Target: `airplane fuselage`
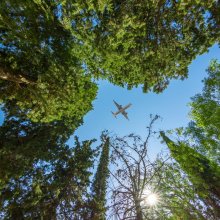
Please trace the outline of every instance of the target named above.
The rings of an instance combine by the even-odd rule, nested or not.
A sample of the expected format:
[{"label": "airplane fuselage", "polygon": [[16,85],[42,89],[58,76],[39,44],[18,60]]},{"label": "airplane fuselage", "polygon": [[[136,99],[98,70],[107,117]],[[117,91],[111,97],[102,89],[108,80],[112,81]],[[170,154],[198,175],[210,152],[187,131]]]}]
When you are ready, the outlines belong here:
[{"label": "airplane fuselage", "polygon": [[125,112],[125,110],[129,108],[132,104],[129,104],[124,107],[119,108],[119,110],[117,112],[113,113],[115,116],[123,112]]}]

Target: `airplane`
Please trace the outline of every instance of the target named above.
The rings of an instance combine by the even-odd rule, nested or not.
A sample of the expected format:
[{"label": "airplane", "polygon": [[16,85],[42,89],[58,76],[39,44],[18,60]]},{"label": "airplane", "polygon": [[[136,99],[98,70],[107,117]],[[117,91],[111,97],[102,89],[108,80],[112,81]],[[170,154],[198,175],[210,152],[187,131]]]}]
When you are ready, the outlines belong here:
[{"label": "airplane", "polygon": [[113,100],[114,104],[117,106],[118,110],[118,111],[114,113],[115,112],[111,112],[115,117],[119,114],[121,113],[128,121],[129,119],[127,115],[127,112],[124,111],[129,108],[132,104],[131,103],[127,105],[124,107],[121,106],[123,105],[119,105],[116,101]]}]

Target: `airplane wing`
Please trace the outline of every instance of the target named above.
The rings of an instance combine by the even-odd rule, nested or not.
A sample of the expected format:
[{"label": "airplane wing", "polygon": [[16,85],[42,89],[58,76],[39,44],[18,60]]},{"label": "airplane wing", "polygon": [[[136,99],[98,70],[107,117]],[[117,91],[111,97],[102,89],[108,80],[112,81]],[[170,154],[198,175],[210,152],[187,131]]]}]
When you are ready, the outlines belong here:
[{"label": "airplane wing", "polygon": [[128,115],[127,117],[127,112],[123,111],[121,112],[124,117],[128,120],[129,120]]},{"label": "airplane wing", "polygon": [[122,109],[122,106],[117,103],[117,102],[113,100],[115,104],[119,110]]}]

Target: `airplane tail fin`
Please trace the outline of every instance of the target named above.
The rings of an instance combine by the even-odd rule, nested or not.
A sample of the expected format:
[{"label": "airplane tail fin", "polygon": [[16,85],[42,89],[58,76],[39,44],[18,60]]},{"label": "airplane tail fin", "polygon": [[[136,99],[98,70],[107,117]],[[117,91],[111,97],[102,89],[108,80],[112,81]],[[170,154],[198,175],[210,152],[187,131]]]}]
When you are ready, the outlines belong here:
[{"label": "airplane tail fin", "polygon": [[115,113],[111,111],[111,112],[115,118],[116,118],[116,117]]}]

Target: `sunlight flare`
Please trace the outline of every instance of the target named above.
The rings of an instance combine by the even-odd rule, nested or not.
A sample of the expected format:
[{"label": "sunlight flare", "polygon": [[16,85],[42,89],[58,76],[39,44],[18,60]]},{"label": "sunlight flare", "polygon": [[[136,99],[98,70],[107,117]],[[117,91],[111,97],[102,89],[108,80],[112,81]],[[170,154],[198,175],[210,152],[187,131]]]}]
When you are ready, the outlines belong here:
[{"label": "sunlight flare", "polygon": [[149,189],[145,189],[142,195],[142,199],[141,204],[143,206],[155,206],[157,205],[159,201],[159,197],[158,193],[150,191]]},{"label": "sunlight flare", "polygon": [[158,202],[158,195],[154,193],[152,193],[149,195],[148,196],[146,199],[146,203],[150,206],[155,206]]}]

